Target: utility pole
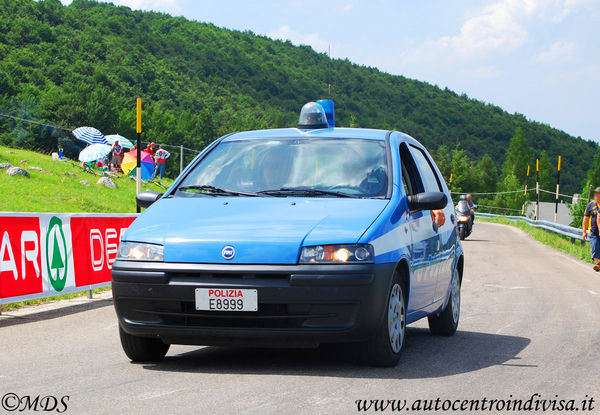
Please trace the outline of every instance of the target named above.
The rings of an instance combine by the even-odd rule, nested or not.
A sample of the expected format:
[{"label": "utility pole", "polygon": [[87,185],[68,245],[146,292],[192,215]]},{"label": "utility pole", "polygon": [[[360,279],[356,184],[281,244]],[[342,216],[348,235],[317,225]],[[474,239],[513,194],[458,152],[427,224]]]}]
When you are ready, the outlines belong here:
[{"label": "utility pole", "polygon": [[536,202],[535,215],[534,219],[539,221],[539,211],[540,195],[539,174],[539,159],[536,159],[536,198],[537,198]]},{"label": "utility pole", "polygon": [[557,177],[556,194],[555,205],[555,209],[554,222],[557,223],[558,208],[559,202],[559,191],[560,181],[561,161],[561,157],[559,154],[558,158]]},{"label": "utility pole", "polygon": [[524,190],[524,200],[522,210],[522,214],[524,217],[526,205],[527,201],[528,181],[529,176],[530,172],[530,165],[528,165],[527,168],[526,180]]},{"label": "utility pole", "polygon": [[182,173],[184,164],[183,161],[184,154],[183,151],[183,145],[180,145],[180,174]]},{"label": "utility pole", "polygon": [[[142,118],[142,102],[141,98],[137,98],[136,103],[136,127],[137,149],[136,176],[136,197],[141,191],[141,148]],[[141,212],[141,207],[136,203],[136,212],[139,213]]]}]

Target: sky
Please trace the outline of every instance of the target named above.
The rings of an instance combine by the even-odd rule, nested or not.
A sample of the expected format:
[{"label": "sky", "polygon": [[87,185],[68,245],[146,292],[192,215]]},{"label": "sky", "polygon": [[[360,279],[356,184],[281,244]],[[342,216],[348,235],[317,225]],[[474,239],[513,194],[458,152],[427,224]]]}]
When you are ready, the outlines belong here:
[{"label": "sky", "polygon": [[524,114],[527,118],[547,124],[573,135],[600,141],[600,117],[598,113],[598,102],[600,95],[600,0],[320,0],[111,0],[113,4],[125,5],[135,9],[159,11],[231,29],[244,30],[313,47],[316,51],[325,52],[330,46],[332,58],[347,58],[353,62],[451,89],[482,101],[498,105],[509,112]]}]

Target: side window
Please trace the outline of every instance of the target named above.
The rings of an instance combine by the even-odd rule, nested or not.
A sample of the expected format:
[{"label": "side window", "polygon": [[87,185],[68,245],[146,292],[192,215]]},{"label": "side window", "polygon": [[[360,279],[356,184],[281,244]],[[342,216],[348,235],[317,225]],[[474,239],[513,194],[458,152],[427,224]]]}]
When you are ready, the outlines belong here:
[{"label": "side window", "polygon": [[412,195],[423,192],[423,187],[417,167],[406,144],[401,144],[400,146],[399,153],[401,162],[403,187],[406,195]]},{"label": "side window", "polygon": [[438,192],[442,191],[442,187],[439,179],[429,159],[423,150],[420,149],[411,145],[410,147],[410,151],[418,167],[425,192]]}]

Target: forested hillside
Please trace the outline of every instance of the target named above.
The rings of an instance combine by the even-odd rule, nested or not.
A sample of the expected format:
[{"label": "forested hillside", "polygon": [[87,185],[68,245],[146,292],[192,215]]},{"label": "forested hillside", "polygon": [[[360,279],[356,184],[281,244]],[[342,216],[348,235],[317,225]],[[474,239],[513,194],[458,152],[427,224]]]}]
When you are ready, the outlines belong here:
[{"label": "forested hillside", "polygon": [[[233,31],[164,14],[136,11],[103,3],[75,0],[67,7],[58,0],[0,0],[0,112],[69,127],[92,125],[103,131],[133,137],[135,122],[134,102],[137,95],[144,99],[144,139],[199,149],[220,135],[236,130],[296,125],[298,110],[307,101],[326,97],[328,73],[331,65],[337,125],[397,129],[413,135],[434,151],[443,145],[449,150],[462,149],[470,164],[480,161],[499,176],[510,139],[520,126],[526,143],[532,150],[531,158],[546,156],[553,166],[559,153],[563,156],[562,183],[565,192],[578,192],[598,146],[542,124],[529,121],[522,115],[509,114],[501,109],[431,85],[340,60],[329,61],[326,55],[317,53],[310,48],[273,40],[246,32]],[[74,151],[73,142],[63,131],[0,118],[0,144],[50,150],[59,144]],[[176,163],[170,163],[171,174],[179,169]]]}]

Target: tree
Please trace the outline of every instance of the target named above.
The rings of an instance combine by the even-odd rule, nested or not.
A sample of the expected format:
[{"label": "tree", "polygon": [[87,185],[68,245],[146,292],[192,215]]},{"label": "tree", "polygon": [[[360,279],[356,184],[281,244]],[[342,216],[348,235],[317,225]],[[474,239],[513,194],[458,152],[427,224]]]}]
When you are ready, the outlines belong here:
[{"label": "tree", "polygon": [[[493,213],[498,213],[510,215],[511,214],[520,214],[523,202],[523,193],[519,192],[514,193],[504,193],[495,195],[492,204],[498,207],[498,211]],[[514,190],[520,186],[520,184],[515,174],[509,173],[502,181],[499,185],[499,192],[508,192]]]},{"label": "tree", "polygon": [[475,168],[474,174],[476,178],[477,188],[477,192],[495,192],[497,187],[498,174],[496,165],[493,159],[489,154],[485,154],[482,158],[477,164]]},{"label": "tree", "polygon": [[532,151],[527,145],[521,127],[518,127],[510,141],[509,147],[506,152],[505,159],[502,169],[502,177],[503,179],[512,174],[517,178],[518,187],[525,182],[527,167],[531,162],[532,158]]},{"label": "tree", "polygon": [[[539,165],[540,169],[539,173],[540,179],[540,188],[547,191],[551,191],[555,190],[556,183],[556,179],[554,173],[554,169],[551,161],[546,151],[542,151],[539,160]],[[541,192],[540,200],[547,202],[555,202],[555,194]]]},{"label": "tree", "polygon": [[[135,97],[143,97],[143,139],[200,150],[216,137],[238,130],[294,126],[303,103],[327,96],[327,75],[331,69],[336,110],[336,125],[398,129],[418,139],[434,154],[446,181],[451,173],[451,150],[458,139],[469,161],[477,163],[487,152],[499,169],[508,155],[506,167],[499,175],[503,179],[512,172],[523,185],[526,166],[534,157],[526,151],[530,145],[537,153],[546,149],[552,160],[561,153],[566,161],[561,181],[565,193],[578,191],[597,150],[597,145],[499,108],[432,85],[355,64],[346,59],[333,59],[308,47],[257,36],[249,32],[238,32],[165,14],[132,10],[103,2],[75,0],[65,7],[59,0],[0,0],[0,111],[16,116],[44,121],[64,127],[93,126],[107,134],[118,133],[131,139],[135,138]],[[3,143],[46,151],[56,151],[58,139],[70,157],[76,157],[81,144],[68,133],[57,137],[42,128],[26,128],[23,123],[5,122],[0,117],[0,139]],[[173,158],[167,164],[167,172],[171,177],[178,173],[177,160]],[[465,185],[472,191],[480,190],[480,181]],[[513,133],[513,147],[507,151]]]},{"label": "tree", "polygon": [[463,149],[457,148],[452,151],[452,173],[453,177],[452,188],[453,192],[474,192],[476,189],[476,180],[473,174],[473,164]]},{"label": "tree", "polygon": [[[591,167],[588,171],[587,175],[587,179],[586,181],[594,187],[600,187],[600,148],[598,148],[594,156],[594,159]],[[582,194],[587,194],[587,188],[586,188]],[[589,189],[589,185],[587,186]]]},{"label": "tree", "polygon": [[573,220],[571,225],[577,227],[581,226],[587,202],[590,195],[590,190],[600,186],[600,147],[594,155],[594,161],[591,168],[588,171],[586,180],[581,191],[579,202],[571,206],[571,213]]},{"label": "tree", "polygon": [[446,144],[440,145],[435,153],[434,159],[444,179],[449,183],[450,175],[452,172],[452,151],[451,151]]}]

